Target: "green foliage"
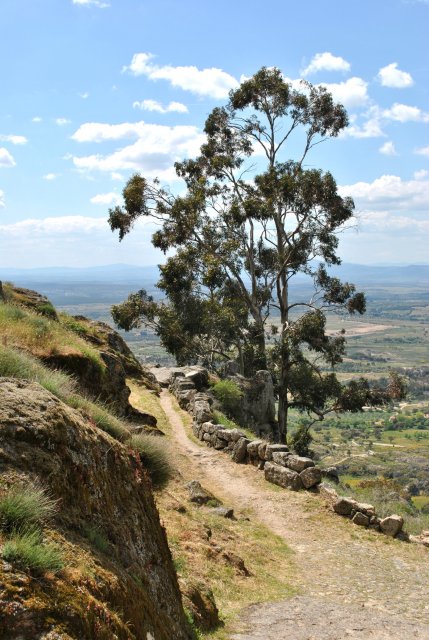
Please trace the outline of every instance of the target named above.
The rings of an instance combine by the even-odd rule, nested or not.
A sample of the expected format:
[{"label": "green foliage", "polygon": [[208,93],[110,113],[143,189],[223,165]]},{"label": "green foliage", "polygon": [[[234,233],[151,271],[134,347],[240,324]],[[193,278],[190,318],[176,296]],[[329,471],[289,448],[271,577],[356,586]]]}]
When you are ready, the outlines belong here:
[{"label": "green foliage", "polygon": [[184,610],[187,621],[190,628],[191,638],[191,640],[203,640],[204,638],[203,634],[202,633],[198,628],[195,623],[194,618],[191,611],[185,607]]},{"label": "green foliage", "polygon": [[155,488],[161,488],[166,485],[173,475],[174,470],[171,464],[168,446],[164,438],[147,434],[132,435],[128,445],[139,454],[141,462],[148,472]]},{"label": "green foliage", "polygon": [[218,382],[212,388],[212,392],[221,405],[222,409],[229,417],[234,418],[239,414],[239,410],[243,394],[241,390],[233,380],[226,379]]},{"label": "green foliage", "polygon": [[57,319],[57,314],[55,309],[53,305],[49,302],[37,305],[36,309],[37,313],[38,313],[50,319],[55,320]]},{"label": "green foliage", "polygon": [[312,455],[310,448],[310,446],[313,441],[313,437],[311,433],[308,425],[304,424],[300,424],[294,432],[290,438],[290,444],[296,453],[300,456],[308,457]]},{"label": "green foliage", "polygon": [[[323,87],[305,83],[299,91],[285,80],[279,69],[265,67],[229,93],[229,103],[212,111],[205,124],[206,141],[197,158],[176,163],[176,173],[186,184],[185,195],[175,196],[170,190],[136,175],[129,180],[124,190],[125,208],[117,207],[109,212],[110,225],[123,239],[139,216],[154,217],[160,225],[152,238],[153,245],[165,252],[175,250],[161,270],[160,287],[168,301],[156,304],[146,296],[141,303],[133,297],[113,312],[130,327],[140,320],[152,324],[166,349],[181,363],[200,361],[215,369],[220,359],[238,357],[242,372],[247,375],[270,366],[277,381],[280,434],[285,439],[289,408],[296,407],[321,417],[327,408],[337,406],[342,388],[333,374],[321,375],[322,363],[332,367],[341,362],[345,346],[344,336],[327,336],[325,315],[326,309],[343,310],[348,313],[364,313],[365,297],[350,284],[328,275],[327,267],[341,263],[337,253],[339,231],[353,215],[354,204],[351,198],[341,197],[332,174],[318,169],[305,167],[304,162],[311,148],[325,139],[337,136],[348,124],[347,113]],[[292,304],[289,294],[290,281],[301,272],[313,279],[315,294]],[[266,347],[272,308],[278,309],[281,330],[271,333],[271,348]],[[284,158],[284,148],[298,131],[298,143],[289,146],[298,155],[291,159]],[[261,151],[266,165],[257,164],[258,175],[251,157],[255,146]],[[349,392],[349,405],[357,406],[358,400]],[[314,266],[316,256],[321,267]]]},{"label": "green foliage", "polygon": [[50,497],[42,487],[34,485],[26,486],[15,486],[8,490],[0,499],[0,525],[3,530],[9,531],[32,527],[36,525],[40,525],[54,515],[57,509],[58,503]]},{"label": "green foliage", "polygon": [[64,564],[62,551],[58,546],[52,543],[44,543],[39,530],[31,530],[17,531],[11,537],[4,545],[2,554],[5,561],[19,564],[22,568],[27,568],[33,571],[37,574],[42,574],[46,572],[57,572],[63,568]]}]

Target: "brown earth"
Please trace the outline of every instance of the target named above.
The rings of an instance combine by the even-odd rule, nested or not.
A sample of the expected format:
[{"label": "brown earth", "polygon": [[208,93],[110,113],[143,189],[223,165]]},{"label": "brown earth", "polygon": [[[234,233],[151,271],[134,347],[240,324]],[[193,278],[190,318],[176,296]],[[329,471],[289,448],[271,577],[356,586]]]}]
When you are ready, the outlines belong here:
[{"label": "brown earth", "polygon": [[429,639],[429,603],[427,598],[429,581],[429,557],[427,549],[388,538],[375,532],[360,528],[332,513],[318,497],[308,492],[281,491],[265,482],[263,475],[253,467],[235,464],[225,455],[195,442],[188,437],[183,421],[167,391],[161,393],[161,405],[172,426],[172,436],[176,450],[186,457],[197,478],[236,510],[251,510],[251,518],[258,520],[284,539],[294,553],[296,582],[300,595],[277,603],[257,603],[242,613],[228,637],[235,640],[316,640],[340,640],[348,638],[385,640]]}]

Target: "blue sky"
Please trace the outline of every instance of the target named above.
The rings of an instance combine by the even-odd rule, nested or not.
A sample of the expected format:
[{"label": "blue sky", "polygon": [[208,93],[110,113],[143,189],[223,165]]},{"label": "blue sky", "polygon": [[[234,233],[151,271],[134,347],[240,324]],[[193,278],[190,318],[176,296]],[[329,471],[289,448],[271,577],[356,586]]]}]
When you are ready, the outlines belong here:
[{"label": "blue sky", "polygon": [[343,261],[376,264],[429,262],[429,0],[271,0],[264,3],[253,1],[127,0],[2,0],[0,6],[1,37],[0,42],[1,87],[0,118],[0,267],[83,266],[117,263],[154,264],[163,259],[150,246],[150,227],[141,224],[120,244],[107,227],[107,209],[118,201],[126,179],[136,171],[171,182],[173,161],[198,154],[205,118],[214,107],[224,103],[229,89],[264,65],[279,67],[292,82],[304,77],[314,83],[324,83],[347,108],[352,122],[345,135],[318,148],[308,160],[311,165],[332,171],[344,195],[354,196],[357,214],[356,227],[343,233],[339,251]]}]

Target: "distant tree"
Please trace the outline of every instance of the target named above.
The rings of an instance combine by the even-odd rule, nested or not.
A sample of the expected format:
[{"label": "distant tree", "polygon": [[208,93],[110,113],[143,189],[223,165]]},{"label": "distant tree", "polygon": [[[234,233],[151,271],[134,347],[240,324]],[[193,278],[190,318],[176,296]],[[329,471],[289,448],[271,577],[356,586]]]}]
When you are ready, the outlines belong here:
[{"label": "distant tree", "polygon": [[[346,112],[323,87],[304,82],[299,92],[286,81],[279,70],[263,68],[232,92],[225,107],[215,108],[207,119],[205,127],[206,140],[197,159],[176,163],[176,174],[185,181],[186,192],[178,197],[156,180],[151,182],[139,175],[132,176],[123,191],[125,206],[109,210],[109,223],[122,240],[140,216],[151,218],[160,225],[152,238],[153,245],[162,250],[175,252],[161,269],[160,286],[168,300],[160,305],[141,294],[142,304],[133,298],[114,308],[114,316],[119,325],[125,316],[130,327],[130,311],[136,310],[135,322],[151,322],[165,346],[182,362],[216,356],[229,358],[233,352],[239,353],[243,373],[250,374],[259,368],[270,368],[277,382],[280,441],[286,441],[289,408],[296,408],[320,419],[330,410],[358,411],[368,401],[369,389],[361,380],[343,387],[332,371],[324,374],[322,366],[333,367],[340,362],[345,351],[344,334],[330,336],[326,330],[326,311],[337,310],[361,314],[365,309],[365,298],[353,286],[329,275],[326,267],[339,264],[337,234],[352,217],[354,206],[352,199],[340,197],[333,175],[320,169],[306,168],[305,161],[310,150],[322,142],[337,135],[348,123]],[[290,298],[290,283],[299,274],[306,274],[314,281],[312,297],[294,301]],[[293,138],[301,148],[295,159],[284,159],[284,149]],[[279,322],[271,329],[273,314]]]}]

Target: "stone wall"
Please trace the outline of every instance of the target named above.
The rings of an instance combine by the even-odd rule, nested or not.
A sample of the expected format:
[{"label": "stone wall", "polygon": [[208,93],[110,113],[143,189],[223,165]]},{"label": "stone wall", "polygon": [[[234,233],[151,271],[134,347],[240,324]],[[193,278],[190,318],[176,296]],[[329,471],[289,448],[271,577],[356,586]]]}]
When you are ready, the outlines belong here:
[{"label": "stone wall", "polygon": [[358,502],[350,498],[341,496],[331,487],[322,483],[323,476],[339,481],[335,468],[321,469],[310,458],[298,456],[290,452],[287,445],[274,444],[262,439],[251,440],[239,429],[228,429],[223,425],[215,423],[212,411],[212,398],[205,392],[197,389],[191,378],[178,371],[171,378],[170,391],[177,399],[181,407],[190,413],[193,419],[193,433],[199,439],[215,449],[229,454],[234,463],[251,464],[263,472],[266,480],[281,487],[294,491],[311,490],[318,493],[330,506],[334,513],[350,519],[353,523],[405,541],[419,543],[429,546],[429,532],[425,532],[420,536],[410,536],[403,531],[403,520],[401,516],[394,514],[385,518],[378,517],[373,505]]}]

